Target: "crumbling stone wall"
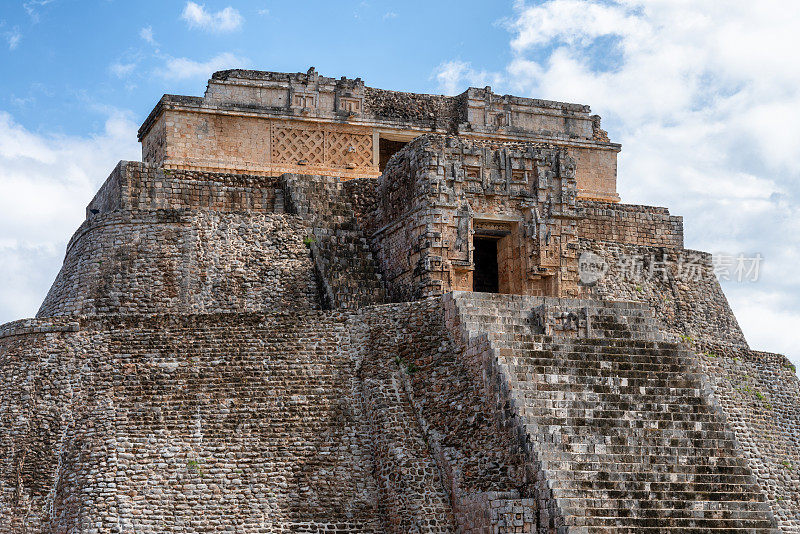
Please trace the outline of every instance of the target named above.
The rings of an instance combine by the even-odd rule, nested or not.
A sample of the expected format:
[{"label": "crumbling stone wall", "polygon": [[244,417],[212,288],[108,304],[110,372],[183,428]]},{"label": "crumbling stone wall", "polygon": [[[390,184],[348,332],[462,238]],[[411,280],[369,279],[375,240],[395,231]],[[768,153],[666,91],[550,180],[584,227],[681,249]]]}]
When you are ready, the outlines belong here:
[{"label": "crumbling stone wall", "polygon": [[342,530],[349,532],[482,532],[494,524],[511,524],[521,507],[537,508],[518,436],[504,411],[498,375],[482,346],[466,347],[457,323],[446,323],[441,299],[428,300],[368,308],[347,313],[165,315],[31,320],[7,326],[0,334],[0,429],[0,451],[8,460],[0,471],[0,505],[11,512],[0,519],[0,532],[15,532],[21,524],[55,530],[98,528],[103,531],[176,532],[220,532],[232,525],[243,530],[328,532]]},{"label": "crumbling stone wall", "polygon": [[450,97],[439,95],[418,94],[364,87],[364,108],[366,113],[389,119],[399,120],[405,123],[411,123],[423,129],[443,129],[453,132],[457,130],[458,124],[466,121],[466,93],[456,97]]}]

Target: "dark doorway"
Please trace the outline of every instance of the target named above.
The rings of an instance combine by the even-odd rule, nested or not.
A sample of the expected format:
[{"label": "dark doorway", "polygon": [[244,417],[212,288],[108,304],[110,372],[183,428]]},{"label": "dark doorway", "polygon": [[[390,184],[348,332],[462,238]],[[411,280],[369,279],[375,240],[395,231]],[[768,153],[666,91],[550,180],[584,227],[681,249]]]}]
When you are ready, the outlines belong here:
[{"label": "dark doorway", "polygon": [[498,240],[496,239],[475,236],[473,241],[474,245],[474,254],[473,291],[480,292],[499,293],[498,265]]},{"label": "dark doorway", "polygon": [[397,141],[381,138],[379,140],[379,170],[383,172],[391,156],[403,148],[408,142]]}]

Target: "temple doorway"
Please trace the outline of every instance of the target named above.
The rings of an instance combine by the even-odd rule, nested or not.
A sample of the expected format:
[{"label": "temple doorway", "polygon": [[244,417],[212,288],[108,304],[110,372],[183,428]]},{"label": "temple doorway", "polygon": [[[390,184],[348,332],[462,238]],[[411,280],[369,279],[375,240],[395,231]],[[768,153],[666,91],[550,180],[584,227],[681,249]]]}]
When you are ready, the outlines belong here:
[{"label": "temple doorway", "polygon": [[475,236],[473,242],[474,248],[473,257],[474,261],[473,284],[473,291],[480,292],[499,293],[498,246],[499,239],[495,237],[489,237]]}]

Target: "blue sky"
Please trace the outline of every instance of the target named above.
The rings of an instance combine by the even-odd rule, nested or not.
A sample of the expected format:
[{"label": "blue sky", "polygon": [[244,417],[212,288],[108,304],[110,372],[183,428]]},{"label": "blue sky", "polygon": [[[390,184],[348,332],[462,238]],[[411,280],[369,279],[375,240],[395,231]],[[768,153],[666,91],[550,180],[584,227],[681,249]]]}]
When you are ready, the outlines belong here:
[{"label": "blue sky", "polygon": [[[162,93],[201,95],[210,72],[191,76],[181,71],[169,72],[169,60],[187,59],[221,68],[224,64],[290,72],[304,71],[312,65],[327,76],[363,76],[371,85],[420,92],[436,92],[439,88],[432,74],[444,58],[465,58],[483,63],[501,64],[511,56],[507,46],[508,33],[495,23],[502,15],[511,15],[510,4],[499,10],[491,2],[477,2],[465,10],[459,1],[417,2],[234,2],[239,24],[225,31],[210,31],[182,18],[187,2],[165,1],[54,0],[48,3],[4,1],[0,10],[0,34],[19,37],[13,50],[4,49],[0,58],[5,72],[15,74],[3,78],[0,105],[28,130],[83,135],[103,128],[107,106],[131,111],[135,120],[142,121]],[[199,4],[212,17],[232,4],[210,1]]]},{"label": "blue sky", "polygon": [[698,2],[693,0],[595,0],[383,2],[162,1],[80,0],[3,0],[0,13],[0,241],[0,323],[34,315],[62,262],[66,242],[83,218],[84,207],[119,159],[140,159],[136,129],[163,93],[201,95],[212,71],[233,67],[298,72],[314,65],[323,76],[361,76],[369,85],[394,90],[455,94],[470,86],[492,85],[496,92],[590,104],[613,139],[624,144],[619,161],[619,190],[624,202],[666,206],[685,219],[687,247],[723,254],[763,255],[759,281],[722,284],[753,348],[787,353],[800,368],[800,348],[796,343],[800,314],[800,64],[794,55],[800,47],[800,1],[786,0]]}]

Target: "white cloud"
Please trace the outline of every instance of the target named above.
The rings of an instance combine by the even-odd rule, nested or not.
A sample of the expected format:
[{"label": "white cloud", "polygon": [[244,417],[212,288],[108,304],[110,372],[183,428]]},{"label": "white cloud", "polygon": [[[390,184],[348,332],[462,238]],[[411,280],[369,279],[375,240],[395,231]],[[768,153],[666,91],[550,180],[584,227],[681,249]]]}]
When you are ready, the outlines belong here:
[{"label": "white cloud", "polygon": [[800,142],[800,63],[793,59],[794,50],[800,49],[800,3],[776,0],[712,2],[661,0],[547,0],[530,6],[518,1],[514,18],[508,20],[510,60],[501,71],[489,72],[459,60],[442,63],[436,73],[441,89],[450,94],[488,79],[499,90],[536,97],[592,104],[613,139],[624,144],[619,160],[619,190],[624,202],[668,206],[673,213],[685,216],[686,246],[711,251],[760,253],[765,257],[763,275],[757,284],[724,285],[745,332],[755,348],[785,352],[800,365],[800,354],[792,327],[800,315],[800,280],[796,275],[800,245]]},{"label": "white cloud", "polygon": [[205,6],[194,2],[188,1],[182,13],[181,18],[187,22],[191,28],[199,28],[207,31],[218,32],[228,32],[233,31],[241,27],[244,19],[237,10],[229,6],[215,13],[206,11]]},{"label": "white cloud", "polygon": [[39,22],[39,14],[40,8],[44,7],[55,2],[57,0],[29,0],[23,3],[23,7],[34,22]]},{"label": "white cloud", "polygon": [[141,28],[139,33],[140,37],[149,44],[153,46],[158,46],[158,44],[155,40],[153,30],[151,26]]},{"label": "white cloud", "polygon": [[128,63],[116,62],[118,63],[113,63],[110,67],[111,72],[120,78],[124,78],[134,71],[137,65],[135,62]]},{"label": "white cloud", "polygon": [[182,79],[201,78],[209,78],[212,73],[216,71],[225,69],[247,67],[251,63],[248,59],[240,57],[230,53],[222,53],[204,62],[195,61],[188,58],[169,58],[164,66],[157,71],[157,74],[165,78],[178,80]]},{"label": "white cloud", "polygon": [[435,74],[435,78],[445,94],[451,95],[460,94],[469,86],[477,86],[482,87],[496,83],[502,83],[503,79],[502,75],[485,71],[479,71],[472,68],[471,64],[458,60],[441,63],[437,68]]},{"label": "white cloud", "polygon": [[140,148],[136,140],[137,125],[126,112],[110,111],[102,133],[88,137],[41,135],[28,130],[16,122],[10,114],[0,111],[0,180],[4,193],[0,198],[0,277],[3,281],[3,289],[0,293],[0,323],[34,315],[61,265],[67,240],[83,220],[85,207],[116,164],[119,159],[140,159]]},{"label": "white cloud", "polygon": [[265,8],[263,9],[259,9],[257,12],[259,16],[269,16],[270,12],[270,10]]},{"label": "white cloud", "polygon": [[396,13],[392,11],[388,11],[390,12],[386,12],[383,16],[383,20],[393,19],[398,17],[397,13]]},{"label": "white cloud", "polygon": [[22,38],[22,35],[18,29],[16,27],[11,31],[6,33],[6,38],[8,43],[9,49],[13,51],[17,48]]}]

